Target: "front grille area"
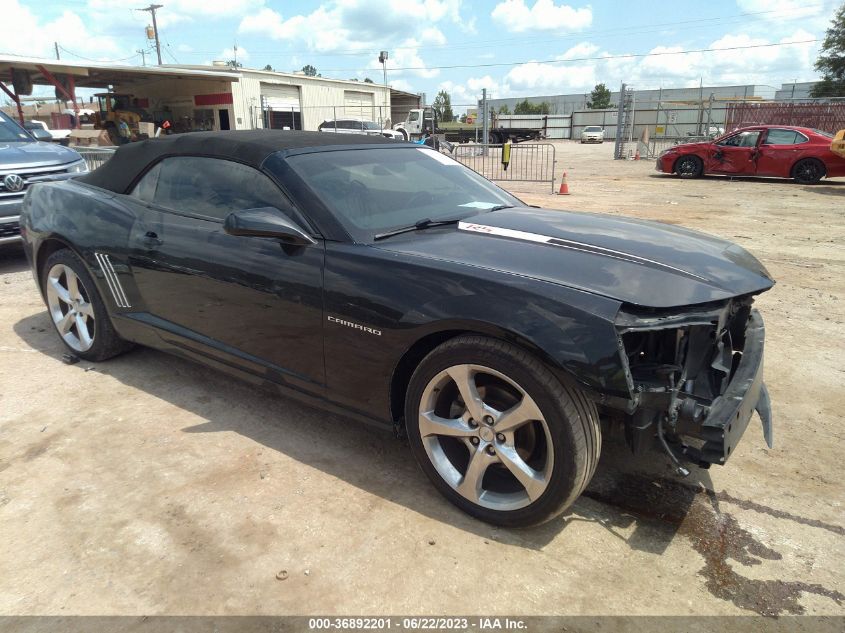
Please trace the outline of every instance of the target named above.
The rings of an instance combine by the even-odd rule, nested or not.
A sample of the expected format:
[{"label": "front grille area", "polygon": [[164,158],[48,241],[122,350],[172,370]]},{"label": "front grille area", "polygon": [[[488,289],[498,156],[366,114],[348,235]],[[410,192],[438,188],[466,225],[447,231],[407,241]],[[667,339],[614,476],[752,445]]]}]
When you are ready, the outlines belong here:
[{"label": "front grille area", "polygon": [[20,235],[20,228],[19,224],[16,220],[15,222],[5,223],[0,223],[0,239],[6,238],[15,237]]},{"label": "front grille area", "polygon": [[[0,171],[0,201],[20,198],[22,199],[28,187],[41,178],[65,174],[67,173],[67,165],[60,166],[24,169],[12,169]],[[13,192],[8,192],[3,179],[9,174],[16,174],[24,180],[24,186],[22,190]]]}]

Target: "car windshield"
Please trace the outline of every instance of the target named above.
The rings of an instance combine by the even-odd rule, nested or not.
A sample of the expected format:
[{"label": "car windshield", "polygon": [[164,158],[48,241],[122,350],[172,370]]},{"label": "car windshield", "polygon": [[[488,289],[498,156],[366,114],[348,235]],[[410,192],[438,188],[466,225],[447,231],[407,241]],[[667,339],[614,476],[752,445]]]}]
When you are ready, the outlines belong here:
[{"label": "car windshield", "polygon": [[378,124],[374,122],[366,121],[364,122],[363,123],[364,129],[369,130],[380,130],[383,128]]},{"label": "car windshield", "polygon": [[4,115],[0,113],[0,142],[32,142],[33,138],[28,134],[16,123]]},{"label": "car windshield", "polygon": [[585,132],[601,132],[602,128],[595,126],[589,126],[584,129]]},{"label": "car windshield", "polygon": [[466,217],[500,206],[522,206],[519,200],[458,162],[432,149],[421,147],[400,147],[325,151],[291,156],[286,160],[296,174],[309,186],[356,240],[369,241],[376,235],[427,220],[436,221]]}]

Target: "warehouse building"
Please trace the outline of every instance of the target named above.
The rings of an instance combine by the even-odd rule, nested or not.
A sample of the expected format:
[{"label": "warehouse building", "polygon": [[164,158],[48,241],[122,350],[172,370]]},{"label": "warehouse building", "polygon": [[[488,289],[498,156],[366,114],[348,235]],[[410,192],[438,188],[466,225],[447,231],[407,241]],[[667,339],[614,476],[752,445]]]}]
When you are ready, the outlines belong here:
[{"label": "warehouse building", "polygon": [[[791,96],[805,99],[815,82],[782,84],[781,89],[766,85],[704,86],[673,88],[633,90],[634,102],[645,107],[655,107],[658,102],[688,102],[701,100],[708,101],[712,95],[714,101],[758,101],[787,99]],[[577,93],[526,97],[527,101],[532,104],[548,103],[550,107],[550,114],[567,114],[588,109],[587,103],[590,99],[590,91],[583,93]],[[512,113],[518,102],[523,102],[526,98],[489,99],[490,107],[497,111],[505,105]],[[611,91],[611,104],[618,104],[619,91]]]},{"label": "warehouse building", "polygon": [[[316,130],[319,123],[336,118],[351,117],[374,121],[388,127],[403,110],[419,106],[421,96],[393,90],[380,84],[306,76],[302,74],[235,68],[222,64],[207,66],[161,66],[139,67],[0,56],[0,84],[13,104],[6,109],[13,116],[24,117],[22,96],[46,93],[45,101],[53,101],[53,96],[70,107],[99,109],[102,105],[92,92],[119,94],[118,105],[136,109],[159,126],[166,121],[173,132],[211,130],[270,128]],[[392,95],[396,95],[399,111],[392,111]]]}]

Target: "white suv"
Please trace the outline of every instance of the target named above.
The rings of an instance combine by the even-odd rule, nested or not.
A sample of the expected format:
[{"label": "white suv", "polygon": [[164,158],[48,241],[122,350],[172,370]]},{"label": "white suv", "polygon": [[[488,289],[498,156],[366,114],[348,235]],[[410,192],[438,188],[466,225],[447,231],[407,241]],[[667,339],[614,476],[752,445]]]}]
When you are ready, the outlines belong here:
[{"label": "white suv", "polygon": [[325,121],[318,126],[318,131],[330,133],[340,133],[369,135],[374,136],[381,135],[391,139],[403,139],[402,134],[389,129],[385,129],[377,123],[353,117],[329,120]]},{"label": "white suv", "polygon": [[604,139],[604,129],[599,126],[586,126],[581,134],[580,143],[603,143]]}]

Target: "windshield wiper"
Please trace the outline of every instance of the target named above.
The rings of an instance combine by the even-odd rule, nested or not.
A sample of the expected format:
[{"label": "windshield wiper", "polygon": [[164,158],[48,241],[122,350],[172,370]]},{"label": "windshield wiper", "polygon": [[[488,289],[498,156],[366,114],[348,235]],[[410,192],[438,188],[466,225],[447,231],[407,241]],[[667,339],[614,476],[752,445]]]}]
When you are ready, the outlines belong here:
[{"label": "windshield wiper", "polygon": [[503,205],[497,205],[492,207],[487,210],[491,212],[512,208],[515,208],[515,205],[501,204]]},{"label": "windshield wiper", "polygon": [[407,226],[376,234],[373,239],[376,241],[400,234],[429,228],[442,226],[456,224],[464,218],[457,218],[434,220],[427,218],[420,220],[413,225]]}]

